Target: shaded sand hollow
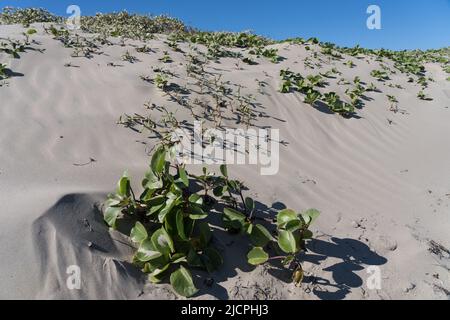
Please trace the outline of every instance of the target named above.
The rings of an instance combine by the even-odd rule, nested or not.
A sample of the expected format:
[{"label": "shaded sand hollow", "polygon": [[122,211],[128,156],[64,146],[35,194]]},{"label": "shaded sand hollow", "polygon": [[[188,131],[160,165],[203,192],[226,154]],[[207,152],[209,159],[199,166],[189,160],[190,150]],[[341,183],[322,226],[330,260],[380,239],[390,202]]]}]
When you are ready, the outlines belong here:
[{"label": "shaded sand hollow", "polygon": [[[205,71],[218,75],[232,86],[242,85],[245,93],[253,93],[259,115],[257,125],[280,129],[280,171],[275,176],[261,176],[256,166],[230,165],[229,174],[246,182],[261,211],[270,214],[285,206],[297,210],[315,207],[323,213],[314,228],[316,238],[309,243],[305,261],[306,280],[300,288],[290,283],[289,274],[276,266],[250,267],[244,259],[248,248],[239,246],[239,239],[228,235],[221,239],[225,264],[221,270],[211,275],[196,274],[196,283],[201,292],[193,299],[447,299],[450,290],[449,255],[443,249],[450,248],[450,82],[445,80],[447,76],[438,64],[426,64],[427,76],[432,77],[427,93],[434,100],[425,102],[416,98],[420,87],[398,71],[388,82],[377,82],[369,73],[380,66],[373,56],[360,59],[350,56],[340,61],[328,60],[314,44],[309,52],[301,45],[284,43],[273,45],[284,59],[276,64],[265,58],[255,58],[257,65],[236,64],[239,59],[230,57],[208,62]],[[148,152],[153,142],[137,132],[116,124],[121,114],[145,113],[144,103],[148,101],[177,110],[176,117],[189,119],[189,112],[178,107],[154,85],[140,79],[140,75],[154,76],[151,66],[162,66],[174,74],[172,82],[192,89],[189,99],[196,99],[195,84],[186,74],[186,54],[171,51],[161,34],[148,42],[151,53],[137,53],[134,48],[141,42],[127,41],[122,45],[114,38],[90,59],[70,57],[73,51],[43,32],[42,24],[36,24],[35,43],[15,60],[1,53],[0,62],[9,64],[11,76],[0,88],[0,204],[0,298],[167,299],[178,298],[167,284],[151,285],[131,263],[132,248],[128,239],[117,232],[108,231],[98,208],[126,168],[137,183],[148,166]],[[336,79],[327,79],[327,91],[335,91],[343,97],[347,85],[337,85],[339,77],[351,80],[358,75],[364,83],[374,82],[381,92],[367,92],[363,108],[357,110],[357,116],[349,119],[303,103],[303,96],[297,93],[280,94],[280,69],[287,69],[304,74],[318,74],[334,67],[343,73]],[[82,278],[81,290],[69,290],[66,285],[67,269],[71,265],[79,265]],[[371,289],[367,283],[369,266],[377,266],[381,272],[381,290]],[[22,39],[23,27],[1,25],[0,37]],[[306,67],[303,60],[316,51],[321,66],[313,70]],[[401,112],[390,112],[387,94],[396,95]],[[127,49],[139,60],[133,63],[123,61],[121,57]],[[166,64],[158,60],[168,50],[174,62]],[[214,278],[214,285],[208,286],[198,276]],[[351,59],[356,65],[353,69],[342,63]],[[187,43],[179,43],[184,52],[191,51]],[[388,87],[389,83],[402,85],[403,89]],[[384,64],[393,69],[393,63],[387,59]]]}]

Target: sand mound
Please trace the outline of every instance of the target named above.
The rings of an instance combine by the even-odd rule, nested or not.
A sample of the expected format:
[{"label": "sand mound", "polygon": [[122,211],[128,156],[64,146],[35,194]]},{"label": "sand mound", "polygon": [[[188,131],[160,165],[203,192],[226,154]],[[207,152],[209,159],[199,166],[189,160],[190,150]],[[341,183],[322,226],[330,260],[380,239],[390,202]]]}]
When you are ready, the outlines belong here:
[{"label": "sand mound", "polygon": [[[144,281],[139,271],[127,261],[132,253],[133,249],[126,238],[117,232],[110,233],[97,206],[98,201],[104,200],[104,195],[89,195],[73,194],[62,197],[51,209],[33,223],[33,242],[35,247],[36,259],[39,263],[39,272],[37,276],[41,283],[37,298],[50,299],[72,299],[76,298],[87,299],[132,299],[137,298]],[[79,266],[81,283],[79,291],[75,286],[67,285],[73,270],[71,266]]]},{"label": "sand mound", "polygon": [[[449,261],[450,150],[450,90],[446,75],[439,64],[429,63],[426,68],[429,81],[427,93],[434,100],[424,101],[416,98],[420,87],[401,72],[392,73],[389,81],[377,82],[370,74],[381,65],[373,56],[360,59],[346,55],[338,61],[323,55],[315,44],[308,51],[304,45],[281,43],[272,46],[283,59],[276,64],[263,57],[253,59],[258,63],[249,65],[232,56],[209,61],[204,70],[208,77],[218,77],[235,92],[240,86],[243,94],[253,94],[258,127],[280,129],[280,171],[275,176],[262,176],[254,165],[229,166],[229,174],[245,181],[250,190],[248,195],[258,200],[258,211],[270,215],[285,207],[301,210],[316,207],[322,214],[315,227],[315,240],[311,241],[304,268],[307,272],[304,286],[294,287],[288,275],[276,265],[252,268],[244,261],[248,248],[239,246],[239,239],[226,234],[217,243],[224,255],[225,265],[220,271],[211,275],[196,272],[195,281],[200,290],[196,299],[299,299],[338,299],[447,298],[450,286]],[[148,165],[146,154],[154,145],[154,141],[137,132],[115,124],[121,115],[147,112],[142,106],[146,102],[167,106],[181,120],[192,121],[189,113],[145,78],[156,76],[151,66],[165,69],[172,74],[173,88],[188,88],[188,93],[178,92],[178,96],[194,101],[202,98],[197,82],[186,75],[186,54],[191,50],[188,43],[178,43],[182,52],[172,52],[163,34],[145,43],[153,50],[149,53],[136,52],[142,42],[113,39],[91,58],[71,57],[72,51],[44,32],[41,24],[36,24],[33,49],[20,54],[20,59],[11,59],[2,54],[0,63],[8,63],[10,77],[0,88],[0,200],[2,204],[0,231],[0,298],[169,299],[177,298],[167,284],[150,285],[143,274],[130,264],[132,249],[127,238],[105,226],[98,208],[124,170],[128,169],[136,184]],[[307,75],[327,72],[334,67],[343,72],[339,77],[327,79],[326,91],[335,91],[342,97],[351,86],[339,83],[341,77],[351,82],[357,75],[365,85],[375,81],[380,90],[365,93],[363,105],[350,120],[333,113],[319,103],[312,107],[303,102],[304,97],[296,92],[280,94],[280,70],[287,69]],[[81,290],[69,290],[67,268],[78,264],[81,272]],[[0,38],[22,39],[23,27],[0,25]],[[381,272],[381,289],[369,289],[370,267],[378,267]],[[399,110],[392,112],[387,95],[396,95]],[[127,50],[138,59],[133,63],[121,59]],[[173,63],[160,62],[165,50],[170,52]],[[382,63],[390,70],[395,70],[394,63],[387,59]],[[350,60],[356,65],[351,68],[344,63]],[[244,49],[232,49],[247,55]],[[227,122],[236,125],[233,117]],[[192,165],[192,171],[201,169]]]}]

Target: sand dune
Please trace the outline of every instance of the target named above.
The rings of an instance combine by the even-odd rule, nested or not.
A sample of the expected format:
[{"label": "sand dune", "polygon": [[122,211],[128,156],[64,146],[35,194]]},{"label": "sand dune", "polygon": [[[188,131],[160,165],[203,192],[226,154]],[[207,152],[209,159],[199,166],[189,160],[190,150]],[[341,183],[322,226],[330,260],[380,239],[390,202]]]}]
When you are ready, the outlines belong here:
[{"label": "sand dune", "polygon": [[[373,56],[362,59],[346,56],[343,61],[352,60],[356,66],[352,69],[337,61],[329,61],[320,52],[321,66],[312,71],[305,66],[304,58],[312,54],[301,45],[282,43],[273,46],[284,59],[275,65],[265,58],[257,58],[258,65],[237,64],[236,58],[224,58],[206,65],[206,70],[235,86],[242,85],[245,93],[254,93],[260,115],[256,125],[280,129],[280,138],[287,143],[280,146],[280,170],[276,176],[261,176],[256,166],[229,166],[230,174],[245,181],[252,195],[259,201],[259,209],[270,215],[283,206],[299,210],[314,207],[323,213],[314,229],[317,238],[311,241],[304,268],[308,276],[300,289],[291,284],[287,274],[277,267],[250,267],[245,260],[246,248],[225,245],[231,237],[225,233],[222,247],[225,264],[221,270],[211,275],[215,282],[211,287],[200,281],[198,299],[360,299],[446,299],[450,289],[449,256],[439,257],[430,251],[430,240],[449,249],[450,157],[450,85],[438,64],[428,63],[426,75],[433,78],[426,93],[434,99],[425,102],[416,98],[420,87],[398,71],[387,82],[376,82],[369,73],[380,66]],[[0,63],[10,62],[9,68],[16,73],[0,89],[0,198],[2,203],[0,233],[0,298],[121,299],[177,299],[167,284],[151,285],[130,261],[132,250],[129,240],[118,232],[111,232],[102,221],[101,204],[124,170],[128,169],[132,177],[140,178],[148,165],[147,153],[155,142],[142,135],[115,123],[122,114],[143,113],[147,101],[172,108],[180,119],[190,119],[187,111],[176,107],[156,86],[141,80],[139,75],[153,75],[152,66],[162,66],[175,74],[173,81],[181,87],[193,88],[190,99],[195,97],[193,80],[186,75],[185,54],[170,52],[174,63],[164,64],[158,60],[167,46],[164,34],[147,43],[155,51],[147,54],[134,51],[141,42],[128,40],[123,47],[118,39],[112,38],[113,45],[100,47],[102,54],[94,55],[92,59],[71,57],[71,51],[43,31],[42,24],[34,24],[37,31],[32,48],[13,60],[2,54]],[[307,105],[299,93],[280,94],[280,69],[287,69],[304,74],[324,72],[335,66],[343,73],[335,79],[327,79],[327,91],[334,91],[343,96],[347,86],[337,85],[340,77],[351,80],[358,75],[364,83],[375,82],[381,92],[368,92],[363,108],[357,110],[356,117],[347,119],[321,108]],[[67,266],[79,264],[82,274],[83,290],[67,290]],[[367,266],[380,266],[383,281],[381,290],[367,289]],[[0,38],[20,38],[24,27],[0,25]],[[388,94],[396,96],[403,111],[395,113],[389,110]],[[127,49],[139,59],[131,64],[120,58]],[[181,50],[189,52],[189,44],[180,43]],[[390,88],[389,83],[401,85],[404,89]],[[393,62],[387,60],[383,63],[394,70]],[[261,89],[255,79],[267,83]]]}]

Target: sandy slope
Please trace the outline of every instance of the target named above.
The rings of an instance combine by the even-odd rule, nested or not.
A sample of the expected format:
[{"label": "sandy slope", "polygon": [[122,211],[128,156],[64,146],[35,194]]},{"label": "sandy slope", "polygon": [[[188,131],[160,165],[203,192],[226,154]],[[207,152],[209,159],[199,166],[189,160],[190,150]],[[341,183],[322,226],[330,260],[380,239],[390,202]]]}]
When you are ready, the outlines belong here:
[{"label": "sandy slope", "polygon": [[[238,240],[225,234],[221,244],[226,261],[223,269],[211,276],[215,282],[210,288],[199,280],[200,298],[313,299],[336,299],[447,298],[450,289],[449,256],[439,257],[429,251],[431,239],[449,249],[450,157],[450,85],[439,65],[427,65],[428,75],[434,78],[426,92],[435,99],[425,102],[417,99],[418,85],[407,82],[407,77],[399,73],[392,76],[392,82],[404,86],[403,90],[389,87],[371,78],[370,71],[379,68],[374,58],[364,59],[346,58],[354,61],[357,67],[350,68],[320,55],[323,68],[306,70],[302,59],[311,54],[300,45],[276,44],[284,60],[276,65],[262,57],[254,67],[240,63],[243,70],[237,70],[235,58],[222,58],[219,63],[211,62],[205,70],[222,75],[222,80],[244,85],[246,92],[255,94],[262,117],[258,119],[258,125],[280,129],[281,139],[288,143],[280,148],[280,172],[274,176],[261,176],[254,166],[231,166],[229,172],[247,182],[252,195],[260,201],[259,209],[269,215],[284,206],[298,210],[315,207],[323,213],[316,226],[317,239],[311,242],[305,266],[308,276],[302,288],[295,288],[277,266],[252,268],[245,263],[246,248],[238,247]],[[177,298],[167,285],[151,286],[130,263],[131,248],[126,238],[116,232],[110,233],[103,223],[98,208],[125,168],[138,182],[147,165],[146,152],[151,146],[144,136],[115,124],[122,113],[144,112],[142,104],[147,101],[174,107],[156,87],[139,79],[139,74],[152,75],[151,66],[162,65],[158,60],[167,46],[160,37],[148,43],[155,52],[148,54],[135,53],[130,40],[125,47],[118,45],[102,47],[103,54],[90,59],[70,57],[71,52],[40,29],[33,47],[44,51],[29,50],[11,62],[11,69],[17,74],[0,87],[0,199],[2,205],[0,231],[0,298],[81,298],[132,299]],[[280,94],[279,70],[286,69],[307,74],[330,70],[334,64],[349,81],[357,75],[366,83],[375,82],[382,92],[369,92],[363,109],[357,111],[359,118],[348,119],[305,105],[300,94]],[[174,63],[164,66],[178,75],[174,81],[183,87],[187,81],[183,53],[171,53]],[[73,264],[80,265],[82,274],[82,290],[68,290],[66,268]],[[367,268],[371,265],[380,266],[382,274],[382,290],[371,290],[366,286]],[[0,26],[0,37],[20,38],[20,26]],[[386,94],[395,94],[404,113],[390,112]],[[343,97],[346,86],[337,86],[337,79],[329,79],[326,91],[335,91]],[[128,49],[141,60],[132,64],[121,60],[121,55]],[[267,82],[262,95],[255,79]],[[177,117],[188,117],[186,110],[177,110]],[[187,53],[188,44],[180,44]],[[0,63],[8,58],[1,54]],[[64,67],[68,62],[77,67]],[[110,61],[120,66],[107,66]]]}]

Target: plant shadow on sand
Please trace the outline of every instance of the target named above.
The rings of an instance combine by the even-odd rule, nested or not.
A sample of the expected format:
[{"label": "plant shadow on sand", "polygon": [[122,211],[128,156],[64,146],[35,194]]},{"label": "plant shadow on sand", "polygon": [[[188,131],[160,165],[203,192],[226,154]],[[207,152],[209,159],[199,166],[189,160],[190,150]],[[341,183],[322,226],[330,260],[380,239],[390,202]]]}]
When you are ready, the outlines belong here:
[{"label": "plant shadow on sand", "polygon": [[[125,220],[118,227],[118,231],[110,231],[104,220],[99,206],[105,199],[105,194],[74,194],[64,196],[51,208],[33,223],[33,241],[38,261],[38,273],[42,283],[38,298],[124,299],[157,299],[176,298],[166,280],[160,285],[154,285],[147,282],[144,274],[130,262],[134,250],[127,236],[134,222]],[[232,235],[220,228],[221,223],[220,214],[211,214],[209,222],[215,233],[213,241],[222,254],[224,262],[221,268],[212,274],[199,270],[191,270],[199,293],[193,298],[202,298],[205,294],[221,300],[238,298],[255,299],[284,299],[283,293],[273,292],[270,283],[279,281],[282,287],[291,283],[291,272],[276,262],[271,263],[266,267],[268,275],[264,278],[254,277],[249,281],[230,281],[231,286],[224,282],[254,271],[255,267],[248,264],[246,256],[250,246],[248,239],[242,235]],[[355,272],[364,270],[364,265],[384,265],[388,260],[371,251],[367,245],[357,240],[331,237],[328,241],[312,239],[307,246],[308,252],[301,257],[303,261],[318,265],[330,258],[338,262],[321,270],[332,273],[333,283],[329,280],[316,276],[305,276],[304,286],[312,287],[313,294],[320,299],[343,299],[354,288],[362,287],[364,282]],[[269,207],[257,201],[256,206],[260,223],[270,228],[271,222],[278,211],[286,207],[278,202]],[[68,275],[65,270],[72,265],[78,265],[83,273],[82,290],[68,290],[65,285]]]}]

